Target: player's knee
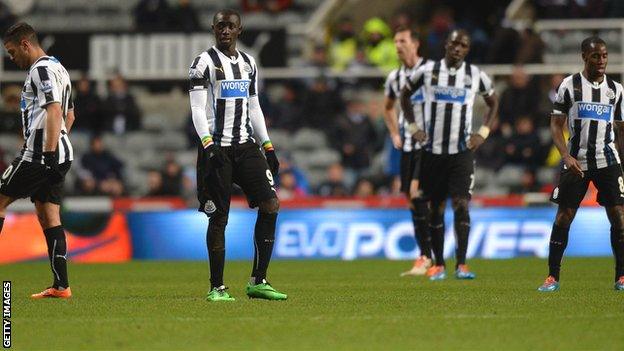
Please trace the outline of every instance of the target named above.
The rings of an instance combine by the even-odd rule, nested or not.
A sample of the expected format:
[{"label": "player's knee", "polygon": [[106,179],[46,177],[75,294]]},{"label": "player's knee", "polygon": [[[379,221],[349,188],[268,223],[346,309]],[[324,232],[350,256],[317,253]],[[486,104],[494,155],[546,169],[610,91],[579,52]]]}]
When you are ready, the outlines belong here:
[{"label": "player's knee", "polygon": [[624,230],[624,206],[618,205],[619,206],[607,207],[607,209],[606,209],[609,220],[612,227],[617,229],[620,230]]},{"label": "player's knee", "polygon": [[410,208],[412,209],[413,213],[417,218],[421,218],[425,219],[430,216],[429,215],[429,207],[427,201],[421,197],[415,197],[410,200]]},{"label": "player's knee", "polygon": [[207,235],[207,239],[208,249],[211,251],[221,251],[225,249],[225,228],[227,224],[228,220],[228,216],[221,214],[216,214],[210,218],[209,223]]},{"label": "player's knee", "polygon": [[452,203],[454,212],[454,219],[456,223],[470,223],[469,209],[468,200],[462,198],[452,199]]},{"label": "player's knee", "polygon": [[567,228],[569,228],[574,218],[576,211],[575,209],[571,208],[560,208],[557,213],[555,221],[555,224],[560,227]]},{"label": "player's knee", "polygon": [[430,218],[432,219],[430,221],[432,226],[438,226],[443,225],[444,221],[444,207],[436,206],[432,206]]},{"label": "player's knee", "polygon": [[259,211],[263,213],[273,214],[278,213],[280,207],[280,203],[278,199],[277,198],[273,198],[268,200],[262,201],[259,205]]}]

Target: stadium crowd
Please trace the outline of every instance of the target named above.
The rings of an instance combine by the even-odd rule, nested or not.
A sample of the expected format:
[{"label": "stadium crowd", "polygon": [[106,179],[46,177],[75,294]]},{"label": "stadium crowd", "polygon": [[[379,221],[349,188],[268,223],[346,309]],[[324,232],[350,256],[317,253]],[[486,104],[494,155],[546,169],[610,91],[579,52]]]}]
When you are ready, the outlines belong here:
[{"label": "stadium crowd", "polygon": [[[312,195],[329,196],[366,196],[376,194],[398,194],[398,168],[399,152],[393,148],[383,122],[381,79],[335,79],[323,73],[334,71],[356,71],[363,67],[377,67],[385,73],[399,65],[392,38],[392,27],[407,25],[418,28],[421,34],[421,55],[436,60],[442,56],[444,39],[454,28],[466,28],[473,39],[468,61],[476,63],[512,63],[516,65],[511,76],[496,81],[495,87],[500,97],[500,119],[487,142],[477,153],[478,168],[493,172],[513,166],[523,175],[515,184],[507,185],[503,192],[549,191],[550,182],[539,178],[540,170],[557,168],[560,160],[551,143],[548,125],[555,90],[563,76],[528,76],[521,65],[542,61],[544,42],[528,28],[513,28],[500,20],[507,4],[494,1],[466,2],[430,1],[425,8],[411,7],[402,8],[386,22],[380,17],[369,18],[358,26],[352,18],[343,16],[327,28],[326,40],[312,44],[304,65],[319,68],[320,75],[314,79],[265,80],[260,98],[270,132],[292,137],[303,130],[314,130],[327,141],[327,145],[339,158],[325,164],[323,174],[307,172],[290,149],[275,145],[283,168],[278,180],[280,196],[284,198]],[[173,153],[164,156],[165,161],[148,169],[144,181],[147,186],[139,193],[127,186],[127,157],[121,157],[104,142],[107,135],[121,136],[142,131],[145,114],[123,76],[117,74],[109,80],[106,97],[97,94],[87,76],[76,78],[74,98],[77,118],[73,132],[89,135],[89,149],[79,152],[73,195],[107,195],[186,196],[193,193],[195,181],[192,166],[179,161]],[[135,24],[138,30],[193,31],[200,29],[189,1],[182,0],[173,8],[165,0],[141,0],[135,8]],[[6,85],[2,87],[2,105],[0,109],[0,133],[19,133],[19,86]],[[241,8],[248,11],[281,11],[297,5],[295,1],[260,1],[242,0]],[[196,136],[189,114],[185,126],[177,132],[186,134],[188,150],[195,150]],[[533,1],[536,9],[555,9],[561,1]],[[605,1],[584,2],[569,1],[578,5],[616,7],[615,2]],[[0,7],[0,26],[17,20]],[[568,15],[553,10],[556,16]],[[6,155],[1,161],[5,161],[13,155]]]}]

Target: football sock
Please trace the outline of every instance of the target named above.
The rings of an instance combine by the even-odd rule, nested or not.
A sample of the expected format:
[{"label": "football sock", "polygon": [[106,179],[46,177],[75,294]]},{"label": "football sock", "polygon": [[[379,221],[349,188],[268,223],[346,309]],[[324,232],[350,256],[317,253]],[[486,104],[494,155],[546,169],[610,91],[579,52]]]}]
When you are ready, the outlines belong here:
[{"label": "football sock", "polygon": [[254,264],[251,276],[255,281],[255,284],[260,284],[266,277],[267,272],[273,249],[275,238],[275,232],[277,216],[277,213],[267,213],[259,212],[255,226],[254,239],[255,248],[254,259]]},{"label": "football sock", "polygon": [[611,244],[615,259],[615,280],[618,281],[619,277],[624,276],[624,229],[620,229],[611,227],[610,236],[611,240]]},{"label": "football sock", "polygon": [[445,228],[444,223],[435,225],[430,225],[431,240],[433,252],[435,259],[436,265],[440,265],[445,266],[444,253],[444,238]]},{"label": "football sock", "polygon": [[412,206],[411,210],[413,225],[414,223],[415,239],[420,249],[421,255],[425,255],[428,259],[432,259],[431,236],[429,229],[428,216],[429,218],[429,210],[426,202],[416,198],[411,200]]},{"label": "football sock", "polygon": [[2,231],[4,221],[4,217],[0,217],[0,234]]},{"label": "football sock", "polygon": [[48,254],[54,278],[53,288],[66,288],[69,286],[67,274],[67,258],[66,260],[67,249],[65,233],[62,226],[58,226],[46,229],[45,228],[44,232],[48,249]]},{"label": "football sock", "polygon": [[550,239],[548,263],[549,267],[549,275],[554,277],[559,282],[559,277],[562,258],[568,242],[569,227],[567,228],[561,227],[555,224],[554,223],[552,230]]},{"label": "football sock", "polygon": [[470,230],[470,219],[468,211],[466,207],[460,207],[455,211],[454,216],[454,228],[457,242],[456,255],[457,262],[456,263],[456,268],[460,265],[465,264]]},{"label": "football sock", "polygon": [[214,216],[210,218],[206,238],[209,260],[209,262],[211,289],[223,285],[223,276],[225,260],[225,252],[224,233],[227,222],[227,216]]}]

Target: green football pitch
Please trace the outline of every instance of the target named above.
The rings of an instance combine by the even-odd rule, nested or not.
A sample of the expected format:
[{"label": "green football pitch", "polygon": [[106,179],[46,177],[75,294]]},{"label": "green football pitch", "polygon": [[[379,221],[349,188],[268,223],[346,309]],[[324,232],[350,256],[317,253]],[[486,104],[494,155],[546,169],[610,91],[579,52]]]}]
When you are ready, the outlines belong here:
[{"label": "green football pitch", "polygon": [[13,281],[12,303],[13,348],[17,350],[97,350],[153,349],[172,350],[190,349],[203,350],[428,350],[432,349],[549,350],[624,349],[624,292],[614,292],[612,284],[612,258],[565,259],[560,292],[546,294],[535,291],[545,276],[546,262],[538,259],[476,260],[469,262],[479,277],[474,281],[458,281],[452,278],[439,282],[430,282],[421,277],[399,277],[399,273],[410,267],[410,262],[367,260],[347,262],[331,261],[273,261],[270,271],[271,284],[289,294],[289,301],[277,302],[246,299],[244,291],[251,264],[247,262],[227,262],[225,276],[231,294],[238,299],[230,303],[209,303],[203,300],[208,287],[208,266],[202,262],[135,262],[124,264],[71,264],[70,280],[74,296],[71,300],[29,300],[29,294],[41,290],[51,278],[47,264],[41,263],[0,265],[0,279]]}]

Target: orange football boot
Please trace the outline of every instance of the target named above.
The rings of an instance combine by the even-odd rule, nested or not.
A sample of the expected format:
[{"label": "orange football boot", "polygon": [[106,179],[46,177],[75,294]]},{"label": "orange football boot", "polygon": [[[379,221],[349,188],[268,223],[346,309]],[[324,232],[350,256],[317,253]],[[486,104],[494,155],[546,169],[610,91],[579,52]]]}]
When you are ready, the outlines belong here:
[{"label": "orange football boot", "polygon": [[70,287],[68,287],[62,290],[56,289],[52,287],[50,287],[39,293],[33,294],[31,296],[32,299],[55,298],[59,298],[66,299],[71,297],[72,295]]}]

